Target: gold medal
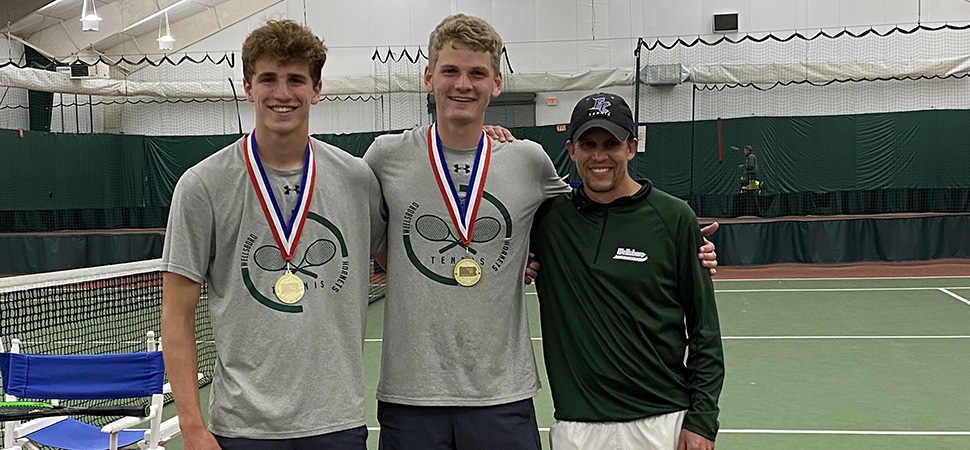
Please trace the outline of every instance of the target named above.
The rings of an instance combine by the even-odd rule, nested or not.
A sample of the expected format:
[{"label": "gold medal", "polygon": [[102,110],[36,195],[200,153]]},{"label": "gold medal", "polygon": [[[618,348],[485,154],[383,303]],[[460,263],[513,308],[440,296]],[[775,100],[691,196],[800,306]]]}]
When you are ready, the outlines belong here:
[{"label": "gold medal", "polygon": [[292,304],[299,302],[305,294],[305,286],[301,279],[288,270],[277,280],[275,286],[275,294],[283,303]]},{"label": "gold medal", "polygon": [[459,285],[467,287],[474,286],[481,278],[482,274],[481,265],[469,256],[466,256],[457,262],[454,268],[454,277]]}]

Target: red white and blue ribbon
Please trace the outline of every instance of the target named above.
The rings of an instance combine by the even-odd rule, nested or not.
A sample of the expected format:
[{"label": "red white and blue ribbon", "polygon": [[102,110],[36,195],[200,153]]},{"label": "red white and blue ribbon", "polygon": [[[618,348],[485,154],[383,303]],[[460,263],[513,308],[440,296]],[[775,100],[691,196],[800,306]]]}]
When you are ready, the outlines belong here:
[{"label": "red white and blue ribbon", "polygon": [[473,228],[482,197],[490,159],[491,143],[484,130],[477,147],[475,159],[464,202],[460,198],[447,168],[443,150],[435,123],[428,129],[428,143],[429,157],[438,186],[453,223],[456,227],[461,241],[466,245],[471,243]]},{"label": "red white and blue ribbon", "polygon": [[298,196],[297,203],[293,210],[289,221],[285,221],[265,172],[259,158],[254,131],[244,140],[244,145],[248,174],[255,190],[264,214],[283,257],[288,262],[292,259],[294,252],[303,230],[312,196],[315,177],[315,160],[311,143],[308,138],[301,187]]}]

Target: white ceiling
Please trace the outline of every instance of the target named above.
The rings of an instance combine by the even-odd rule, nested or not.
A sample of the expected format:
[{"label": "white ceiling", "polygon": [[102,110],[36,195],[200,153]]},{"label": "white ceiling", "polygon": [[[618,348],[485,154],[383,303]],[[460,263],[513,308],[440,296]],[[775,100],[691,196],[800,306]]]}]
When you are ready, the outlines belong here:
[{"label": "white ceiling", "polygon": [[79,54],[97,53],[113,56],[125,54],[138,55],[159,54],[157,39],[161,27],[164,35],[164,16],[167,11],[171,33],[176,39],[175,48],[168,52],[175,52],[282,0],[94,0],[94,7],[101,18],[99,32],[82,32],[80,20],[83,2],[92,0],[21,0],[40,6],[20,18],[13,17],[15,21],[2,28],[3,32],[46,55],[60,59]]}]

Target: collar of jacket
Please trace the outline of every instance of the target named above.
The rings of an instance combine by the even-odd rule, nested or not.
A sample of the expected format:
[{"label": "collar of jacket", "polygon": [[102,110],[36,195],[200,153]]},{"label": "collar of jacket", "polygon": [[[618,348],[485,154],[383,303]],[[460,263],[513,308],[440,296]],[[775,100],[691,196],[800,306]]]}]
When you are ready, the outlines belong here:
[{"label": "collar of jacket", "polygon": [[621,206],[634,203],[638,201],[648,194],[652,189],[652,184],[650,180],[646,179],[635,179],[641,186],[637,192],[630,196],[625,196],[618,198],[607,204],[598,203],[589,198],[586,194],[582,183],[574,189],[572,199],[574,206],[578,209],[595,208],[600,207],[604,208],[617,206]]}]

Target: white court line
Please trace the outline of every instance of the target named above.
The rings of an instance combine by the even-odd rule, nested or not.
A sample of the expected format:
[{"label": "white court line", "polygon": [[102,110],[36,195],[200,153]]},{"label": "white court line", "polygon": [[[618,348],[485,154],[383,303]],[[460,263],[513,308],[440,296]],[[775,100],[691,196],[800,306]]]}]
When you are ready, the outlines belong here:
[{"label": "white court line", "polygon": [[970,436],[970,431],[891,431],[869,430],[784,430],[762,429],[721,429],[717,433],[746,434],[799,434],[822,435],[893,435],[916,436]]},{"label": "white court line", "polygon": [[[970,436],[970,431],[893,431],[871,430],[786,430],[764,429],[719,429],[718,434],[786,434],[829,435],[883,435],[906,436]],[[537,431],[544,432],[549,432],[549,427],[539,427]],[[380,431],[380,427],[367,427],[368,431]]]},{"label": "white court line", "polygon": [[952,292],[945,288],[939,288],[940,291],[956,299],[969,306],[970,306],[970,301]]},{"label": "white court line", "polygon": [[846,336],[723,336],[721,340],[798,340],[803,339],[808,340],[813,339],[817,339],[821,340],[826,339],[970,339],[970,335],[894,335],[872,336],[844,335]]},{"label": "white court line", "polygon": [[[937,287],[896,287],[874,288],[807,288],[803,289],[799,288],[769,289],[737,289],[715,290],[715,293],[759,293],[782,292],[848,292],[871,291],[921,291],[940,290],[945,292],[949,289],[970,289],[970,286],[957,286],[955,287],[947,287],[943,288]],[[526,292],[526,295],[537,296],[536,292]],[[955,296],[955,294],[949,293]]]},{"label": "white court line", "polygon": [[775,292],[851,292],[874,291],[923,291],[932,290],[955,289],[970,289],[970,287],[949,287],[945,288],[931,287],[887,287],[883,288],[818,288],[800,289],[796,288],[776,289],[749,289],[715,290],[715,293],[752,293]]},{"label": "white court line", "polygon": [[831,277],[827,278],[823,277],[815,278],[719,278],[713,280],[716,282],[762,282],[785,281],[844,281],[885,280],[912,280],[935,279],[957,279],[970,278],[970,276],[965,275],[947,276],[918,276],[896,277],[889,276],[885,277]]},{"label": "white court line", "polygon": [[[812,336],[722,336],[721,340],[844,340],[861,339],[859,340],[871,339],[875,340],[884,339],[970,339],[970,335],[892,335],[870,336],[851,335],[835,336]],[[383,338],[368,338],[363,341],[373,343],[382,342]],[[531,341],[542,342],[542,337],[532,337]]]}]

